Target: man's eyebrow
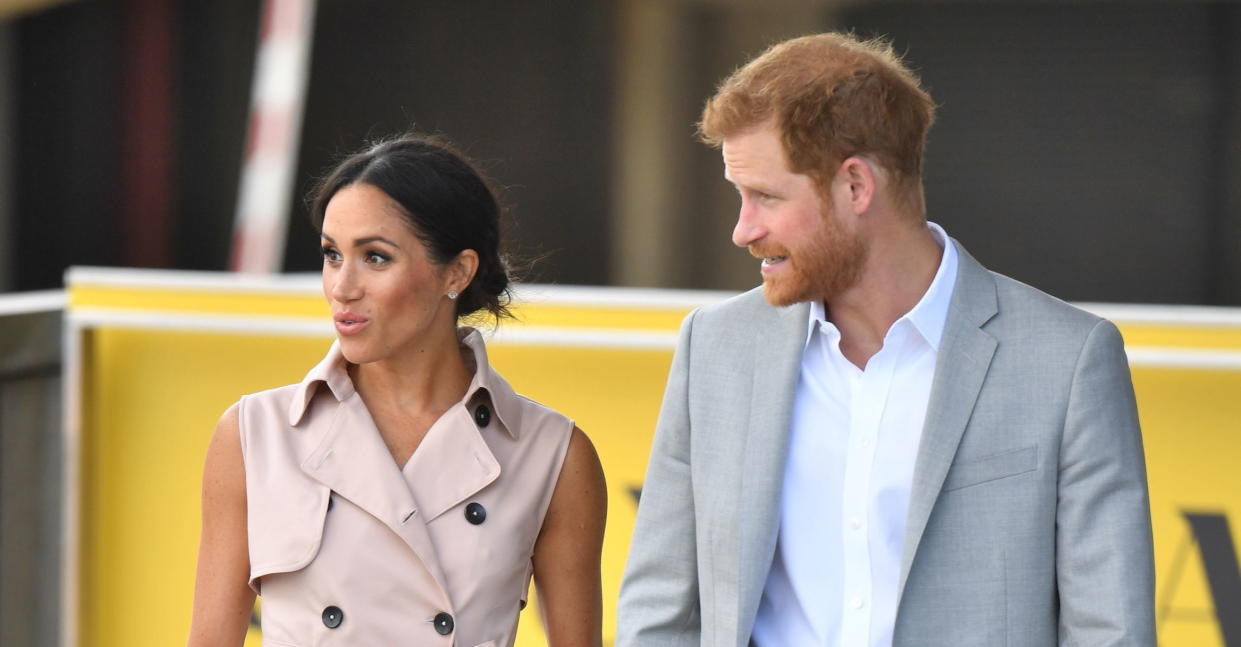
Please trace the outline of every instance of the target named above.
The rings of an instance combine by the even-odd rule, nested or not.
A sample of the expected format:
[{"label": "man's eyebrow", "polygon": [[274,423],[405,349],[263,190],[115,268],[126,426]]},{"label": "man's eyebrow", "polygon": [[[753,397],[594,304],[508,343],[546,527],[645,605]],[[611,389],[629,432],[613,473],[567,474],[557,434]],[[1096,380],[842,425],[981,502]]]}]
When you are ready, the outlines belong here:
[{"label": "man's eyebrow", "polygon": [[764,182],[756,182],[740,183],[729,181],[739,194],[745,190],[772,195],[777,195],[777,188]]}]

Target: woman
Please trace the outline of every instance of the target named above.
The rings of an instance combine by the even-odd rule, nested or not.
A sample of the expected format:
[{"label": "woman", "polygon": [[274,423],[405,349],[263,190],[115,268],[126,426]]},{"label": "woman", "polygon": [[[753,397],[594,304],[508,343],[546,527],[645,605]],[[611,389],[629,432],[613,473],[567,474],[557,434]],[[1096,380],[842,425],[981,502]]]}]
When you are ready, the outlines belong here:
[{"label": "woman", "polygon": [[246,396],[224,413],[208,449],[203,486],[203,521],[190,646],[241,645],[256,593],[263,597],[263,645],[398,645],[511,646],[531,575],[537,585],[549,645],[601,645],[601,606],[599,561],[606,508],[603,474],[590,440],[567,418],[519,395],[490,367],[480,334],[457,320],[480,310],[505,317],[510,277],[499,254],[498,201],[478,171],[444,142],[415,135],[378,144],[345,160],[319,185],[311,212],[322,237],[324,291],[338,336],[327,356],[298,384]]}]

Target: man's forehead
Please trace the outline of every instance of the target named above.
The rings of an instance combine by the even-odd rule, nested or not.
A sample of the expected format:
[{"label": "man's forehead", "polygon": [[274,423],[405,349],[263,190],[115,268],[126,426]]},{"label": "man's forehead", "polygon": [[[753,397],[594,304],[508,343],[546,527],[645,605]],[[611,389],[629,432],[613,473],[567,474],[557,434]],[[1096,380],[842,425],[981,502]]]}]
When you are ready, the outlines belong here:
[{"label": "man's forehead", "polygon": [[787,168],[787,158],[781,138],[773,126],[766,128],[753,128],[726,138],[722,142],[721,148],[724,161],[727,166],[741,166],[745,165],[782,168]]},{"label": "man's forehead", "polygon": [[749,137],[732,141],[732,147],[727,140],[722,148],[725,179],[735,185],[758,189],[770,188],[782,183],[786,176],[793,173],[790,169],[779,138],[775,136],[758,133],[756,137]]}]

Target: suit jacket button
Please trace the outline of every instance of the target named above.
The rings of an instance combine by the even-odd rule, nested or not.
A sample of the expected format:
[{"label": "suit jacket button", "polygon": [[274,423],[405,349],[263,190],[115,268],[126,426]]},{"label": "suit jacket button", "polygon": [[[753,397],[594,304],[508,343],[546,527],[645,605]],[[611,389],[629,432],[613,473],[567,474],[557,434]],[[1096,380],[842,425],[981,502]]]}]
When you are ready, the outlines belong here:
[{"label": "suit jacket button", "polygon": [[485,507],[475,501],[466,506],[465,511],[465,517],[470,524],[479,525],[485,521],[487,513]]},{"label": "suit jacket button", "polygon": [[479,404],[474,411],[474,417],[476,424],[480,427],[487,427],[490,421],[491,413],[486,404]]},{"label": "suit jacket button", "polygon": [[334,629],[340,626],[343,621],[343,613],[341,609],[335,606],[327,606],[322,613],[322,620],[325,626],[331,629]]},{"label": "suit jacket button", "polygon": [[436,631],[441,635],[447,635],[453,632],[454,626],[454,621],[452,616],[445,612],[441,612],[434,617],[433,621]]}]

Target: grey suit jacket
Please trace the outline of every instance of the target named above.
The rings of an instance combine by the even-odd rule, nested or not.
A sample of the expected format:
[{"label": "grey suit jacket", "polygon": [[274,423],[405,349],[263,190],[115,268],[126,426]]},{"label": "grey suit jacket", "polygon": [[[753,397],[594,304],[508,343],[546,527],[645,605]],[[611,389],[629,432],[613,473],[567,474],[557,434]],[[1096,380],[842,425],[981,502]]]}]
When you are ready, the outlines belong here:
[{"label": "grey suit jacket", "polygon": [[[986,270],[959,246],[960,262],[913,477],[893,645],[900,647],[1154,646],[1153,559],[1143,453],[1132,386],[1120,334],[1112,324],[1025,285]],[[701,645],[740,647],[747,645],[775,549],[790,418],[808,321],[808,305],[771,308],[758,289],[690,314],[683,325],[653,445],[619,603],[617,646]]]}]

